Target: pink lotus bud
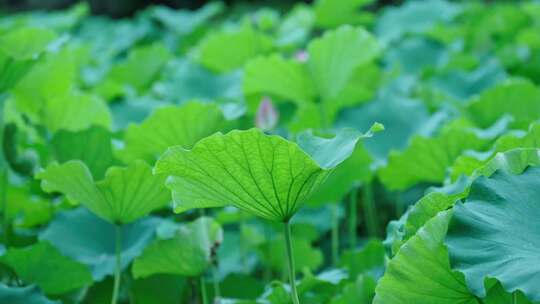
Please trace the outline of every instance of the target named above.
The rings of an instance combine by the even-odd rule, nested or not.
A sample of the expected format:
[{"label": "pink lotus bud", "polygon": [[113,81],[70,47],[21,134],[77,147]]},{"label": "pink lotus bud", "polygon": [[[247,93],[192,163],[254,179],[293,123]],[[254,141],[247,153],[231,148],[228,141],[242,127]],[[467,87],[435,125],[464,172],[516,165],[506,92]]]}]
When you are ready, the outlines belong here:
[{"label": "pink lotus bud", "polygon": [[255,123],[256,127],[266,131],[266,130],[270,130],[274,128],[277,124],[279,119],[279,114],[277,110],[272,103],[271,99],[268,97],[263,97],[263,98],[257,110],[256,115],[256,119]]},{"label": "pink lotus bud", "polygon": [[295,58],[298,62],[303,62],[301,63],[307,62],[307,61],[309,58],[309,54],[308,52],[304,50],[301,50],[297,52],[296,51]]}]

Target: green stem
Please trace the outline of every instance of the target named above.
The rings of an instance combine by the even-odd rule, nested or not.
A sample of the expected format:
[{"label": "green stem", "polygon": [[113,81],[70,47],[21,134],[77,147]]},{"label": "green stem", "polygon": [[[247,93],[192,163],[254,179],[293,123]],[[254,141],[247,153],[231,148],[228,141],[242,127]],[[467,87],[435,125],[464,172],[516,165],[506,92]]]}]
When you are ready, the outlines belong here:
[{"label": "green stem", "polygon": [[[265,263],[264,267],[263,278],[264,282],[268,282],[269,283],[272,279],[272,270],[271,265],[267,265],[270,263]],[[266,223],[264,223],[264,229],[266,242],[269,243],[271,239],[271,227]],[[268,259],[270,258],[271,254],[271,247],[269,246],[265,246],[265,254]]]},{"label": "green stem", "polygon": [[514,291],[512,294],[512,304],[517,304],[518,302],[518,300],[517,295],[518,295],[517,291]]},{"label": "green stem", "polygon": [[396,201],[396,218],[399,219],[403,215],[404,209],[403,203],[399,194],[397,194]]},{"label": "green stem", "polygon": [[339,226],[338,205],[336,204],[332,204],[331,208],[332,214],[332,220],[331,239],[331,243],[332,261],[334,265],[336,265],[338,261],[339,255]]},{"label": "green stem", "polygon": [[119,294],[121,277],[121,262],[122,240],[122,225],[117,224],[115,228],[115,251],[116,263],[114,279],[113,293],[111,303],[115,304],[117,303]]},{"label": "green stem", "polygon": [[364,219],[367,227],[368,237],[374,237],[378,236],[379,229],[378,228],[378,220],[373,193],[373,186],[371,182],[369,182],[364,185],[363,197]]},{"label": "green stem", "polygon": [[288,263],[289,278],[291,289],[291,297],[293,304],[300,304],[300,303],[296,287],[295,270],[295,263],[294,259],[292,246],[290,226],[288,221],[284,223],[284,232],[285,238]]},{"label": "green stem", "polygon": [[204,304],[208,304],[208,297],[205,280],[203,275],[201,275],[199,282],[200,286],[202,302]]},{"label": "green stem", "polygon": [[349,243],[350,249],[354,249],[356,247],[357,231],[357,204],[358,188],[354,187],[350,195],[349,206]]},{"label": "green stem", "polygon": [[[219,298],[220,296],[219,284],[217,279],[217,275],[216,266],[212,264],[210,267],[212,271],[213,279],[214,298]],[[203,274],[202,276],[201,274],[200,281],[199,279],[201,291],[203,303],[208,303],[208,294],[206,286],[206,281]],[[199,209],[199,214],[201,218],[206,216],[206,213],[204,208],[200,208],[202,209]],[[202,228],[204,229],[203,233],[205,236],[209,234],[208,233],[206,225]]]},{"label": "green stem", "polygon": [[245,215],[243,210],[239,210],[240,214],[239,233],[240,258],[240,260],[242,268],[243,273],[248,273],[247,256],[246,242],[244,236],[243,230],[245,225]]},{"label": "green stem", "polygon": [[321,122],[321,127],[324,131],[325,130],[328,128],[328,122],[326,118],[326,113],[324,105],[322,101],[320,99],[319,102],[319,111]]},{"label": "green stem", "polygon": [[[213,284],[214,294],[214,298],[217,300],[221,297],[220,287],[219,282],[217,268],[217,266],[213,265],[212,268]],[[214,301],[217,303],[218,301]]]},{"label": "green stem", "polygon": [[8,178],[7,174],[7,170],[2,170],[0,173],[0,196],[2,212],[2,221],[3,235],[4,239],[3,239],[5,247],[9,249],[10,241],[9,235],[10,231],[10,223],[7,210],[7,180]]}]

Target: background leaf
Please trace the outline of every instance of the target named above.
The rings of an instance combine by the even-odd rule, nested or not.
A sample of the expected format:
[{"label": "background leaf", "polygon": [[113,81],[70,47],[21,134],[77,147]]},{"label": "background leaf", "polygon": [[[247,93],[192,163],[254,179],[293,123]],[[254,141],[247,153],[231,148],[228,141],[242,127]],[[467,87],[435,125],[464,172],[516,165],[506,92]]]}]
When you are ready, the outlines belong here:
[{"label": "background leaf", "polygon": [[36,283],[46,294],[59,294],[83,287],[92,283],[92,277],[87,267],[62,255],[59,251],[47,242],[41,242],[26,248],[16,249],[9,249],[5,254],[0,257],[0,263],[7,265],[14,270],[17,275],[27,283]]},{"label": "background leaf", "polygon": [[20,60],[30,59],[43,51],[48,44],[56,37],[55,33],[49,30],[43,28],[29,27],[22,27],[0,36],[0,50],[10,57]]},{"label": "background leaf", "polygon": [[250,24],[245,24],[234,30],[224,30],[213,33],[204,39],[199,46],[199,60],[201,64],[213,71],[220,73],[229,72],[240,67],[248,60],[260,54],[268,53],[272,48],[272,40],[265,34],[256,30]]},{"label": "background leaf", "polygon": [[[115,263],[115,226],[100,218],[83,208],[78,208],[74,210],[59,212],[49,226],[39,234],[39,239],[50,242],[63,254],[77,261],[86,265],[90,268],[95,281],[101,281],[105,276],[113,274]],[[122,268],[126,268],[135,257],[139,256],[145,247],[154,237],[156,228],[160,222],[158,218],[148,217],[122,226]]]},{"label": "background leaf", "polygon": [[72,200],[80,203],[102,218],[112,223],[128,223],[141,217],[156,209],[164,207],[169,201],[169,195],[164,186],[165,177],[152,175],[150,166],[142,161],[135,161],[125,168],[117,167],[112,167],[108,169],[103,180],[95,182],[88,168],[80,161],[69,161],[63,164],[52,164],[45,170],[37,174],[36,178],[40,179],[42,187],[46,192],[59,192],[63,193]]},{"label": "background leaf", "polygon": [[225,128],[226,122],[221,110],[214,104],[206,104],[198,102],[188,102],[179,107],[169,106],[158,109],[140,125],[130,125],[127,129],[125,135],[125,148],[122,152],[123,159],[127,162],[137,159],[142,159],[146,160],[150,163],[154,163],[158,156],[164,152],[168,147],[178,145],[183,147],[189,149],[199,140],[216,132]]},{"label": "background leaf", "polygon": [[155,274],[173,274],[194,277],[202,275],[207,269],[211,265],[215,249],[222,242],[223,232],[220,225],[209,218],[200,218],[195,221],[184,226],[181,226],[172,238],[158,240],[149,245],[138,258],[135,259],[132,270],[133,274],[135,278],[143,278]]},{"label": "background leaf", "polygon": [[16,304],[57,304],[61,302],[47,299],[41,292],[38,287],[34,286],[18,287],[9,287],[3,284],[0,284],[0,301],[5,303]]},{"label": "background leaf", "polygon": [[322,100],[328,100],[337,96],[345,87],[348,81],[352,76],[355,69],[361,65],[371,61],[380,54],[381,48],[376,40],[365,30],[361,28],[354,28],[350,26],[342,26],[336,30],[327,32],[320,38],[312,40],[308,46],[309,57],[308,66]]},{"label": "background leaf", "polygon": [[111,166],[117,163],[113,154],[112,139],[110,132],[100,127],[92,127],[83,131],[75,132],[62,130],[56,133],[51,140],[52,148],[55,158],[58,162],[63,163],[72,160],[81,160],[87,165],[93,177],[97,179],[102,179],[107,169]]}]

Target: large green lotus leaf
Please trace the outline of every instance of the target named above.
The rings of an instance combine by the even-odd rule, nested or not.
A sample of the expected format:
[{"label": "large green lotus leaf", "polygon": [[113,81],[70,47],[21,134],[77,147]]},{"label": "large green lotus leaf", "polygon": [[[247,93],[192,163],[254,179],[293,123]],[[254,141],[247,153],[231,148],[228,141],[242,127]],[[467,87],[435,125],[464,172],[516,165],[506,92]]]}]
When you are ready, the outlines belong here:
[{"label": "large green lotus leaf", "polygon": [[426,223],[440,212],[448,209],[453,206],[458,199],[460,195],[448,195],[444,193],[436,192],[431,192],[419,200],[409,211],[404,227],[404,241],[415,235],[418,230],[426,224]]},{"label": "large green lotus leaf", "polygon": [[513,174],[520,174],[529,166],[540,166],[540,149],[528,148],[519,148],[504,152],[504,153],[499,152],[491,159],[481,167],[475,170],[472,177],[483,176],[490,176],[498,170],[504,171]]},{"label": "large green lotus leaf", "polygon": [[199,276],[206,271],[212,262],[215,249],[223,241],[223,232],[221,226],[216,222],[209,218],[200,218],[195,221],[180,227],[173,237],[168,239],[157,240],[149,245],[138,258],[134,260],[132,271],[135,278],[140,278],[149,276],[155,274],[174,274],[193,277]]},{"label": "large green lotus leaf", "polygon": [[17,60],[25,60],[30,59],[42,52],[45,48],[57,35],[53,32],[44,28],[30,27],[21,27],[0,36],[0,52]]},{"label": "large green lotus leaf", "polygon": [[369,153],[362,144],[358,144],[352,155],[336,167],[326,181],[316,189],[307,202],[308,205],[313,206],[319,206],[326,203],[339,201],[354,187],[358,185],[369,181],[373,176],[371,168],[372,162],[372,158]]},{"label": "large green lotus leaf", "polygon": [[6,253],[0,257],[0,263],[7,265],[25,282],[37,284],[46,294],[60,294],[77,289],[92,283],[92,277],[90,272],[86,266],[63,255],[57,249],[47,242],[39,242],[29,247],[23,248],[9,248]]},{"label": "large green lotus leaf", "polygon": [[168,187],[172,189],[176,211],[183,211],[188,209],[216,207],[230,204],[255,215],[272,221],[288,221],[307,199],[314,189],[324,181],[331,169],[350,156],[361,134],[347,130],[340,133],[333,139],[311,138],[305,133],[304,146],[312,156],[303,151],[299,146],[278,136],[270,136],[257,129],[243,130],[235,130],[225,134],[217,133],[198,142],[191,151],[180,147],[171,147],[156,163],[155,172],[169,175]]},{"label": "large green lotus leaf", "polygon": [[244,72],[243,90],[246,95],[253,94],[262,94],[273,95],[300,104],[314,101],[316,93],[315,88],[304,64],[288,59],[283,58],[281,55],[274,54],[266,57],[258,57],[250,61],[245,65]]},{"label": "large green lotus leaf", "polygon": [[370,12],[360,12],[361,8],[374,2],[373,0],[317,0],[315,3],[314,8],[316,16],[316,23],[319,27],[328,28],[333,28],[345,24],[351,24],[353,25],[370,23],[375,18]]},{"label": "large green lotus leaf", "polygon": [[122,152],[122,157],[127,163],[136,159],[145,159],[150,163],[154,163],[158,156],[162,154],[168,147],[175,146],[181,146],[189,149],[199,140],[216,132],[225,128],[225,119],[222,112],[217,105],[197,102],[190,102],[179,106],[169,106],[158,109],[143,122],[139,125],[130,125],[125,132],[125,148]]},{"label": "large green lotus leaf", "polygon": [[356,28],[346,25],[334,30],[325,32],[323,36],[315,39],[310,42],[307,48],[309,55],[308,67],[317,90],[323,101],[334,99],[344,89],[358,67],[374,60],[381,53],[381,47],[373,36],[363,28]]},{"label": "large green lotus leaf", "polygon": [[[74,210],[58,212],[54,219],[39,235],[39,239],[47,241],[54,245],[63,254],[75,260],[88,266],[91,270],[94,280],[101,281],[105,276],[114,274],[115,264],[115,226],[93,214],[84,208],[78,208]],[[126,268],[135,257],[139,256],[148,243],[154,238],[156,228],[160,222],[158,218],[148,217],[121,226],[122,236],[122,268]]]},{"label": "large green lotus leaf", "polygon": [[410,1],[398,7],[388,6],[381,14],[376,23],[375,30],[378,36],[385,41],[392,41],[397,40],[407,34],[420,33],[424,33],[433,28],[436,24],[451,21],[461,10],[460,5],[443,0],[430,0],[426,1]]},{"label": "large green lotus leaf", "polygon": [[454,175],[464,175],[469,176],[473,179],[479,176],[489,176],[497,170],[503,170],[515,174],[520,174],[528,166],[540,166],[540,154],[538,149],[534,148],[517,148],[503,152],[499,152],[493,155],[489,152],[490,155],[486,158],[484,157],[476,158],[471,156],[465,160],[464,156],[457,160],[461,160],[460,164],[455,163],[451,169]]},{"label": "large green lotus leaf", "polygon": [[297,136],[297,141],[300,148],[313,158],[322,169],[333,169],[352,155],[360,138],[371,137],[374,133],[379,132],[384,130],[384,126],[379,123],[374,123],[370,128],[366,134],[362,134],[357,130],[350,128],[341,129],[334,137],[329,138],[313,136],[311,131],[309,131],[302,133]]},{"label": "large green lotus leaf", "polygon": [[389,229],[393,232],[387,239],[385,243],[391,247],[393,254],[397,251],[404,241],[408,240],[412,236],[430,219],[439,212],[447,209],[453,206],[457,200],[464,198],[468,195],[468,188],[473,180],[480,176],[489,176],[498,170],[514,174],[519,174],[529,166],[540,166],[540,153],[538,149],[527,148],[525,149],[515,149],[502,153],[497,153],[491,158],[485,161],[480,161],[470,168],[468,176],[457,181],[456,184],[464,183],[461,190],[455,191],[451,193],[447,193],[440,191],[434,191],[429,193],[423,197],[403,215],[399,221],[394,221],[389,225]]},{"label": "large green lotus leaf", "polygon": [[60,302],[51,300],[47,298],[42,294],[40,289],[36,286],[16,287],[10,287],[1,283],[0,284],[0,303],[19,304],[60,304]]},{"label": "large green lotus leaf", "polygon": [[540,118],[540,89],[534,84],[525,80],[509,80],[485,91],[477,97],[470,100],[465,109],[467,114],[471,120],[481,127],[487,127],[493,124],[504,115],[511,115],[514,120],[511,124],[512,127],[526,129],[530,123]]},{"label": "large green lotus leaf", "polygon": [[223,11],[225,7],[223,3],[219,2],[211,2],[195,11],[181,10],[176,10],[163,6],[157,6],[150,9],[149,12],[152,17],[163,24],[169,29],[183,36],[188,35],[195,31],[199,28],[203,26],[219,13]]},{"label": "large green lotus leaf", "polygon": [[[493,149],[489,151],[479,153],[475,151],[469,151],[458,157],[450,169],[449,169],[452,180],[456,179],[462,175],[470,176],[483,168],[488,171],[491,166],[495,169],[490,173],[493,173],[500,165],[509,166],[511,167],[513,162],[522,162],[528,160],[534,161],[537,157],[529,151],[517,152],[513,152],[506,155],[508,151],[519,149],[531,149],[540,148],[540,125],[536,122],[531,124],[528,131],[518,130],[507,132],[498,138],[495,142]],[[494,163],[495,166],[488,165],[488,163]],[[494,152],[504,152],[504,154],[496,153]],[[519,169],[519,173],[524,169]],[[510,162],[505,165],[504,162]]]},{"label": "large green lotus leaf", "polygon": [[[540,124],[535,122],[531,124],[528,131],[518,130],[506,133],[497,139],[495,143],[492,151],[482,153],[478,153],[473,151],[462,155],[456,160],[450,169],[452,180],[463,174],[469,176],[473,174],[475,170],[486,166],[486,164],[495,158],[502,157],[501,161],[506,159],[505,153],[501,157],[493,152],[505,152],[517,149],[531,149],[540,148]],[[508,157],[512,157],[508,161],[518,161],[527,158],[534,157],[534,155],[522,155],[518,157],[517,153],[513,153]]]},{"label": "large green lotus leaf", "polygon": [[164,45],[155,43],[151,45],[138,47],[131,50],[126,60],[114,66],[110,71],[106,78],[105,82],[111,82],[119,86],[131,86],[140,93],[145,92],[156,78],[157,78],[160,72],[171,57],[170,53]]},{"label": "large green lotus leaf", "polygon": [[451,270],[447,250],[443,243],[452,212],[442,212],[427,222],[425,226],[419,230],[417,234],[408,240],[400,249],[387,265],[386,273],[378,282],[374,304],[400,303],[407,304],[411,303],[420,304],[475,304],[479,303],[469,291],[462,274]]},{"label": "large green lotus leaf", "polygon": [[384,242],[385,245],[393,256],[405,242],[417,233],[418,230],[423,227],[426,223],[440,212],[448,209],[452,207],[458,199],[466,196],[466,193],[449,194],[447,193],[436,191],[428,193],[420,199],[402,215],[401,219],[390,222],[387,229],[387,236]]},{"label": "large green lotus leaf", "polygon": [[489,144],[490,140],[486,138],[479,137],[477,133],[467,129],[459,128],[451,128],[432,138],[417,136],[413,137],[408,147],[402,152],[391,151],[388,162],[386,167],[380,169],[378,173],[381,180],[389,189],[396,190],[402,190],[421,182],[442,183],[446,175],[446,171],[461,154],[466,150],[481,150]]},{"label": "large green lotus leaf", "polygon": [[540,168],[529,167],[520,176],[502,171],[495,172],[491,177],[480,177],[473,182],[467,202],[454,206],[454,216],[451,223],[446,240],[453,268],[463,273],[467,279],[467,284],[476,295],[483,297],[487,294],[483,284],[486,277],[498,279],[506,290],[510,292],[520,290],[530,299],[536,301],[540,300],[540,258],[537,253],[540,249],[540,228],[537,223],[540,216],[540,207],[535,199],[540,196]]},{"label": "large green lotus leaf", "polygon": [[540,166],[540,150],[531,148],[519,148],[503,152],[497,153],[492,157],[484,161],[480,161],[470,169],[469,178],[461,179],[466,183],[464,192],[461,190],[454,194],[450,194],[441,192],[432,192],[428,194],[419,201],[407,212],[405,221],[402,227],[404,237],[399,240],[406,240],[411,236],[430,218],[438,212],[453,206],[456,201],[468,196],[470,183],[480,176],[490,176],[497,171],[503,171],[512,174],[521,174],[528,166]]},{"label": "large green lotus leaf", "polygon": [[146,215],[152,211],[164,207],[170,200],[168,192],[164,186],[165,177],[152,174],[151,166],[142,161],[136,161],[125,167],[112,167],[108,169],[103,180],[95,182],[88,168],[82,161],[73,160],[62,164],[53,163],[44,170],[36,174],[36,178],[41,180],[41,188],[47,192],[60,192],[64,194],[71,200],[80,203],[102,218],[112,223],[128,223]]},{"label": "large green lotus leaf", "polygon": [[117,163],[113,155],[112,140],[112,134],[107,130],[97,126],[93,126],[85,130],[76,132],[61,130],[55,134],[51,140],[51,147],[55,158],[58,162],[63,163],[72,160],[81,160],[87,165],[93,177],[97,179],[102,179],[107,169],[111,166]]},{"label": "large green lotus leaf", "polygon": [[250,59],[258,55],[268,53],[272,48],[272,40],[265,34],[256,30],[250,25],[246,23],[238,28],[233,30],[221,30],[208,35],[199,45],[199,62],[209,69],[220,73],[229,72],[240,67]]},{"label": "large green lotus leaf", "polygon": [[448,168],[450,180],[454,181],[458,180],[461,176],[471,176],[476,169],[481,167],[492,157],[493,153],[492,151],[481,152],[471,151],[466,151],[456,159],[450,168]]}]

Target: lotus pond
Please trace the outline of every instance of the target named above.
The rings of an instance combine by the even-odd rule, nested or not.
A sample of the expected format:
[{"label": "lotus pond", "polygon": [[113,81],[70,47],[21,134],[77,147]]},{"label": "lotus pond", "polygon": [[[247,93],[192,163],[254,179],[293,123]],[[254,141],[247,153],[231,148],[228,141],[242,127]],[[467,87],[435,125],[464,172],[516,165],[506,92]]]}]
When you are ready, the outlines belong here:
[{"label": "lotus pond", "polygon": [[92,14],[86,2],[58,11],[0,12],[0,303],[13,304],[129,304],[290,304],[540,304],[540,1],[468,1],[424,0],[384,6],[372,0],[316,0],[311,3],[282,4],[210,2],[197,10],[176,10],[165,6],[151,5],[128,18],[116,19]]}]

